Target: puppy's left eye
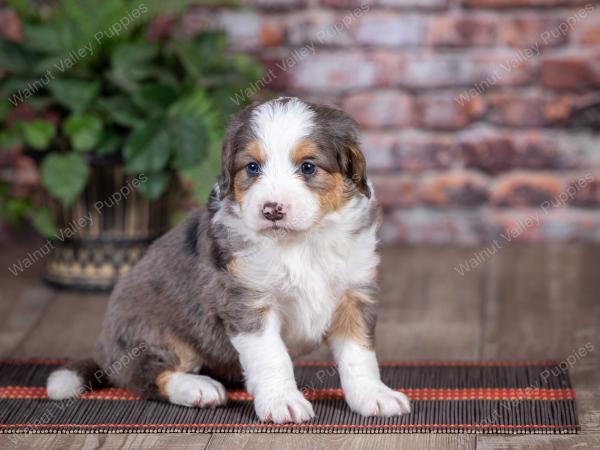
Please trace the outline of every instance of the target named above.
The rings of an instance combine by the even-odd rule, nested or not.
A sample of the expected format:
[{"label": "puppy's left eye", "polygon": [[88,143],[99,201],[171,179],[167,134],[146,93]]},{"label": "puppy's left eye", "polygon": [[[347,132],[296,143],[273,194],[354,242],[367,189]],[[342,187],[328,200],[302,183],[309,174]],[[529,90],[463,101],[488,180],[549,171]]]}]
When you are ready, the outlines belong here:
[{"label": "puppy's left eye", "polygon": [[303,162],[300,168],[302,174],[307,175],[311,175],[315,173],[316,167],[315,165],[309,162]]},{"label": "puppy's left eye", "polygon": [[246,166],[246,170],[249,177],[254,177],[260,174],[260,167],[257,162],[253,161]]}]

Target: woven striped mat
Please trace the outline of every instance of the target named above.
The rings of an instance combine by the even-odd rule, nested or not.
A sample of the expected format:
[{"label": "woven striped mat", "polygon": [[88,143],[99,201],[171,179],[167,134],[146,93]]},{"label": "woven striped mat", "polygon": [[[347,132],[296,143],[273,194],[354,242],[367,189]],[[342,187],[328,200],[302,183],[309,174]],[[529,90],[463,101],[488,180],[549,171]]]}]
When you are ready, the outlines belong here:
[{"label": "woven striped mat", "polygon": [[296,365],[296,378],[301,389],[314,406],[316,418],[307,423],[279,425],[259,422],[254,414],[251,397],[238,386],[228,386],[228,405],[213,409],[186,408],[157,401],[144,401],[121,389],[110,388],[87,393],[77,400],[53,401],[47,398],[44,386],[48,374],[65,360],[39,360],[35,361],[0,361],[0,433],[106,433],[129,432],[293,432],[316,433],[428,433],[432,432],[455,433],[576,433],[578,429],[574,394],[567,371],[556,362],[403,362],[382,364],[382,378],[386,384],[407,394],[412,400],[413,412],[406,416],[387,418],[365,418],[350,411],[343,399],[336,368],[332,363],[304,363]]}]

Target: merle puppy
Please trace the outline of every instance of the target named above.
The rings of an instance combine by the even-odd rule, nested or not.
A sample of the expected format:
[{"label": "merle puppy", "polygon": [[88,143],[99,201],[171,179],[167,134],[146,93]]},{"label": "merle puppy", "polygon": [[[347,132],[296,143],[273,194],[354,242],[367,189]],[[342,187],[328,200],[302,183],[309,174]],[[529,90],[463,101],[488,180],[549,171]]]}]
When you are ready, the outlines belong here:
[{"label": "merle puppy", "polygon": [[[325,340],[332,350],[348,405],[358,414],[391,416],[410,412],[408,397],[387,387],[381,380],[374,348],[376,274],[379,260],[376,250],[376,229],[380,218],[371,186],[367,180],[365,159],[359,147],[356,122],[343,111],[290,98],[281,98],[249,107],[238,114],[228,128],[222,151],[222,172],[206,206],[192,212],[182,223],[155,242],[137,265],[119,281],[114,289],[93,360],[79,361],[56,371],[48,378],[48,396],[56,400],[73,397],[98,384],[94,372],[105,373],[111,385],[127,389],[140,396],[192,407],[210,407],[226,404],[225,388],[217,379],[243,379],[254,400],[257,417],[277,423],[306,421],[315,416],[311,405],[298,390],[291,359],[311,351]],[[109,369],[135,349],[144,349],[119,371]]]}]

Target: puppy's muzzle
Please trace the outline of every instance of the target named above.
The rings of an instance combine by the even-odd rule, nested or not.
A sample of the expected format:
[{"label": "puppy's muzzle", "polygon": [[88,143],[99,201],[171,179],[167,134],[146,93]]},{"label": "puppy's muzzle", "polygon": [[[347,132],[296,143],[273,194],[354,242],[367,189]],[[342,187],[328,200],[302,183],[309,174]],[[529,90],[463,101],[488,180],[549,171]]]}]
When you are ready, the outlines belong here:
[{"label": "puppy's muzzle", "polygon": [[273,222],[281,220],[285,217],[286,213],[284,206],[280,203],[274,202],[267,202],[263,205],[262,212],[263,216],[268,220]]}]

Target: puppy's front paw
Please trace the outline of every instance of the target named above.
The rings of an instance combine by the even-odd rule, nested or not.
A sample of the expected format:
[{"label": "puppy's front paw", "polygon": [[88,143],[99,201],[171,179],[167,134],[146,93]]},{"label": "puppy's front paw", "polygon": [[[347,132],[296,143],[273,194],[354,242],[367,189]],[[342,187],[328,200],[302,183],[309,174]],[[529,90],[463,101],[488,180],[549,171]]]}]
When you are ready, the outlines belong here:
[{"label": "puppy's front paw", "polygon": [[168,400],[172,403],[185,406],[202,407],[213,407],[225,404],[227,399],[225,389],[223,385],[217,381],[207,376],[184,373],[174,373],[170,375],[165,387]]},{"label": "puppy's front paw", "polygon": [[409,400],[405,394],[393,390],[381,382],[377,381],[362,386],[358,385],[346,390],[345,395],[347,403],[353,411],[365,416],[392,416],[406,414],[411,412],[411,405]]},{"label": "puppy's front paw", "polygon": [[271,421],[278,424],[281,423],[291,422],[300,423],[312,419],[315,415],[312,405],[307,401],[299,390],[295,389],[281,393],[275,392],[256,396],[255,401],[255,407],[257,415],[261,421]]}]

